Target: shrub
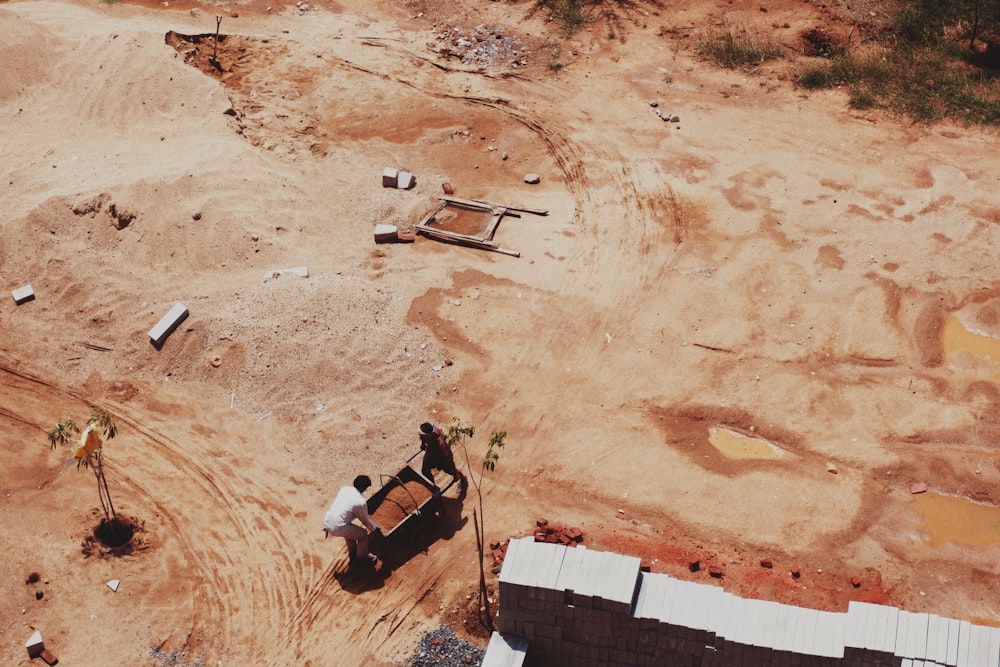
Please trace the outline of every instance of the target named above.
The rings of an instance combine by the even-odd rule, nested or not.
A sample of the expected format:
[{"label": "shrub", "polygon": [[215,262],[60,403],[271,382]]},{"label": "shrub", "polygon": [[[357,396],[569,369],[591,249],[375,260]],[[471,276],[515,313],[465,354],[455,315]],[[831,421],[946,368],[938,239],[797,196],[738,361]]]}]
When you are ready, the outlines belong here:
[{"label": "shrub", "polygon": [[748,66],[756,66],[767,60],[780,58],[782,53],[779,47],[768,39],[761,39],[745,28],[731,28],[726,30],[715,32],[698,42],[697,51],[703,57],[725,67],[732,69]]}]

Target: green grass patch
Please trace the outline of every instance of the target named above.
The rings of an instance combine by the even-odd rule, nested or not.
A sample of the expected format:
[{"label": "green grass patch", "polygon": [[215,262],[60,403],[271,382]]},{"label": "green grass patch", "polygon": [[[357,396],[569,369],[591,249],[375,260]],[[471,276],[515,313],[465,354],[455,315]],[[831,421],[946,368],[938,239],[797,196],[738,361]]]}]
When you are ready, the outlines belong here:
[{"label": "green grass patch", "polygon": [[549,14],[559,25],[559,31],[568,36],[575,34],[586,25],[593,22],[598,18],[599,12],[594,6],[599,5],[601,0],[537,0],[536,6],[547,10]]},{"label": "green grass patch", "polygon": [[759,65],[767,60],[782,58],[782,50],[769,39],[759,37],[745,28],[731,28],[726,30],[714,32],[698,42],[697,51],[699,55],[721,66],[733,69]]},{"label": "green grass patch", "polygon": [[805,89],[814,89],[844,86],[850,90],[850,107],[857,109],[882,109],[920,121],[931,122],[948,118],[974,124],[1000,125],[1000,82],[988,73],[966,66],[943,49],[923,46],[903,46],[860,55],[848,53],[835,58],[825,67],[811,67],[801,74],[796,83]]}]

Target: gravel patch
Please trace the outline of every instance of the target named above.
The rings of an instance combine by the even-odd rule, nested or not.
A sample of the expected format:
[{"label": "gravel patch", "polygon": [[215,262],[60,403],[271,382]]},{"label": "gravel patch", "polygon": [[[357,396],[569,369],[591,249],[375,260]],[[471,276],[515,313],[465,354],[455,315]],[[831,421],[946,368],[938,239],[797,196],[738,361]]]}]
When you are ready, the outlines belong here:
[{"label": "gravel patch", "polygon": [[485,652],[485,648],[474,645],[457,637],[448,625],[442,625],[424,635],[407,664],[410,667],[454,667],[477,666],[481,665]]}]

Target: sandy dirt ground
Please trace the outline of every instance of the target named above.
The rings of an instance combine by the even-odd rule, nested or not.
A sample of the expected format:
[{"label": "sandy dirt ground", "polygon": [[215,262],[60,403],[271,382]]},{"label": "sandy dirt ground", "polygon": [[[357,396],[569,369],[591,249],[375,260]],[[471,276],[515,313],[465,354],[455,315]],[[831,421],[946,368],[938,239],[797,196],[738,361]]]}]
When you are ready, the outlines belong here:
[{"label": "sandy dirt ground", "polygon": [[[376,575],[347,574],[343,540],[322,538],[321,519],[335,492],[357,474],[392,474],[416,449],[419,422],[461,419],[478,427],[467,448],[475,471],[493,430],[509,434],[497,468],[483,483],[488,540],[531,534],[537,518],[583,530],[587,546],[643,556],[654,570],[725,587],[735,593],[836,611],[858,598],[987,623],[1000,622],[1000,454],[1000,302],[996,255],[1000,237],[1000,142],[994,132],[942,124],[931,127],[848,108],[845,90],[805,94],[790,82],[807,62],[801,34],[818,27],[857,38],[873,11],[797,2],[606,3],[605,13],[570,38],[530,2],[268,2],[111,4],[53,0],[0,3],[0,283],[7,292],[31,283],[34,301],[0,300],[0,605],[0,663],[30,665],[23,644],[35,628],[66,665],[402,665],[424,633],[445,623],[474,644],[486,644],[476,618],[475,494],[448,503],[426,544],[401,543]],[[119,434],[104,450],[115,509],[142,527],[123,554],[82,548],[100,520],[94,478],[47,445],[46,432],[61,418],[84,421],[95,406],[118,420]],[[549,211],[503,219],[494,238],[520,258],[418,238],[414,243],[375,245],[375,223],[411,228],[437,203],[445,181],[462,197]],[[748,72],[721,71],[696,57],[696,40],[726,26],[748,26],[780,43],[787,58]],[[159,350],[146,332],[179,300],[191,313]],[[391,165],[416,174],[413,190],[381,188],[381,171]],[[301,266],[310,273],[265,279],[272,271]]]}]

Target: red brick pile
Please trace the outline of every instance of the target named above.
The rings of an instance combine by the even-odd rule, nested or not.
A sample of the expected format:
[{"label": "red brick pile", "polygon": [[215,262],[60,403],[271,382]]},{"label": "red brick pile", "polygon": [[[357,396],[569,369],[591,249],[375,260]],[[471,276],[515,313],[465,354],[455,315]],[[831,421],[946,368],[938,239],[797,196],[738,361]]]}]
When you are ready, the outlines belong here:
[{"label": "red brick pile", "polygon": [[[547,519],[540,518],[536,520],[536,525],[534,535],[535,542],[545,542],[570,546],[575,546],[584,542],[584,534],[580,529],[571,527],[559,527],[550,525]],[[492,572],[497,575],[502,567],[506,553],[509,540],[490,542],[491,554],[493,558]]]},{"label": "red brick pile", "polygon": [[550,525],[547,519],[539,518],[536,522],[536,529],[534,535],[535,542],[543,542],[573,546],[583,542],[584,534],[578,528],[568,527],[559,527]]}]

